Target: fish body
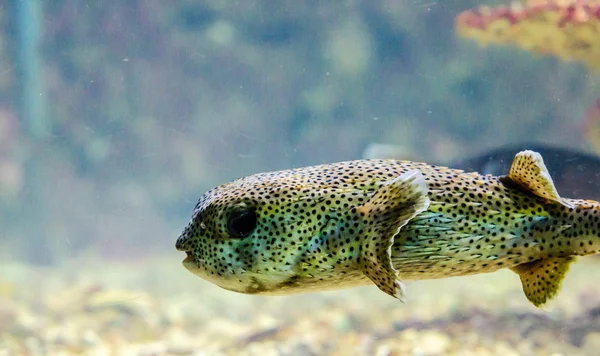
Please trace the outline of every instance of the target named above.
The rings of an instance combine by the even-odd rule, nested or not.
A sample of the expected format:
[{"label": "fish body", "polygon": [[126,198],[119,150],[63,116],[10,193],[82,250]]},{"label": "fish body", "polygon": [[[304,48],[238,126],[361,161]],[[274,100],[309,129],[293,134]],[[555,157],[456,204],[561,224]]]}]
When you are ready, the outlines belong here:
[{"label": "fish body", "polygon": [[575,257],[600,252],[600,204],[594,201],[561,198],[556,190],[540,155],[529,150],[518,153],[507,176],[486,175],[416,162],[392,160],[360,160],[257,174],[224,184],[205,193],[196,204],[191,221],[177,240],[176,248],[187,253],[183,265],[194,274],[228,290],[251,294],[284,294],[335,289],[374,284],[383,291],[401,300],[405,299],[404,280],[432,279],[492,272],[507,267],[519,275],[527,298],[538,307],[557,294],[564,276]]}]

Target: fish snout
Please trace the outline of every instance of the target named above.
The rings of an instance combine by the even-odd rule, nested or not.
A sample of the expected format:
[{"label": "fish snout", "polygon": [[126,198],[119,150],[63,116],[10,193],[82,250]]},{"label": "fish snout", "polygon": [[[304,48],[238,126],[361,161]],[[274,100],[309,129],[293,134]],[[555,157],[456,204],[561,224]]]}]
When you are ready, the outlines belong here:
[{"label": "fish snout", "polygon": [[188,251],[189,247],[190,238],[189,237],[189,227],[186,227],[185,229],[180,235],[177,239],[175,246],[177,251]]},{"label": "fish snout", "polygon": [[193,234],[190,234],[190,228],[186,226],[186,228],[177,239],[175,246],[177,251],[182,251],[186,253],[186,257],[183,262],[185,265],[194,261],[195,261],[192,244],[190,237]]}]

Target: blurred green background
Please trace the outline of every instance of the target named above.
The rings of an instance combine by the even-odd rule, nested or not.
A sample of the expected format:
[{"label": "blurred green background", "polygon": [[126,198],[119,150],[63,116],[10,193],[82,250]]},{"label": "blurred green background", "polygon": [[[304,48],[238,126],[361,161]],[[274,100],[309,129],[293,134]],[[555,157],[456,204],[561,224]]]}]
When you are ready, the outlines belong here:
[{"label": "blurred green background", "polygon": [[[527,141],[550,142],[573,148],[587,148],[579,124],[583,112],[600,94],[600,80],[577,63],[565,63],[553,57],[537,57],[515,48],[495,47],[483,48],[454,34],[454,16],[480,4],[475,1],[382,0],[378,1],[119,1],[30,1],[40,7],[24,9],[20,0],[0,2],[0,259],[27,259],[32,263],[49,264],[65,256],[93,253],[112,258],[134,258],[162,252],[174,253],[175,239],[188,220],[196,200],[205,190],[226,181],[255,172],[359,158],[368,143],[379,142],[401,145],[425,160],[446,161],[505,144]],[[38,27],[40,36],[31,56],[24,51],[32,39],[24,35]],[[503,1],[485,1],[491,6]],[[37,16],[22,16],[26,10]]]}]

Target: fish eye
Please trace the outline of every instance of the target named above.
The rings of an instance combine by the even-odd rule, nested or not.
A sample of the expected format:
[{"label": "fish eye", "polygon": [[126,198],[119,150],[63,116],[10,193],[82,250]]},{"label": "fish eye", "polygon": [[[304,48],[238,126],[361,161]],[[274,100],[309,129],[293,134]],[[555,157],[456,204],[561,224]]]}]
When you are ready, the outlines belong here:
[{"label": "fish eye", "polygon": [[253,232],[256,227],[257,223],[257,217],[255,209],[247,209],[245,210],[239,210],[232,212],[228,219],[227,226],[229,234],[233,237],[241,238],[245,237],[249,235]]}]

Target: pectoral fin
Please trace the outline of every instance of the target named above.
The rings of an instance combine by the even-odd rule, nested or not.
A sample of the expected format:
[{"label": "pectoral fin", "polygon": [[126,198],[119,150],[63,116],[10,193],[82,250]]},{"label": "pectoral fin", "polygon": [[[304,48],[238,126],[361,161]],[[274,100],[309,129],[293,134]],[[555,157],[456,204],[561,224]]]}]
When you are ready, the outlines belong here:
[{"label": "pectoral fin", "polygon": [[571,257],[555,258],[547,258],[519,265],[510,269],[520,276],[524,292],[529,301],[537,307],[542,305],[557,295],[560,290],[563,280],[569,268],[571,263],[575,261],[575,257]]},{"label": "pectoral fin", "polygon": [[517,153],[513,161],[508,175],[502,179],[507,179],[516,184],[523,189],[548,200],[557,202],[564,205],[568,205],[559,195],[555,187],[552,179],[546,167],[540,154],[533,151],[528,150]]},{"label": "pectoral fin", "polygon": [[404,288],[391,262],[391,248],[394,242],[394,237],[408,221],[428,208],[430,202],[427,196],[427,187],[420,171],[414,170],[405,173],[381,186],[365,204],[357,209],[365,230],[366,238],[361,247],[360,266],[362,270],[382,291],[403,301],[405,300]]}]

